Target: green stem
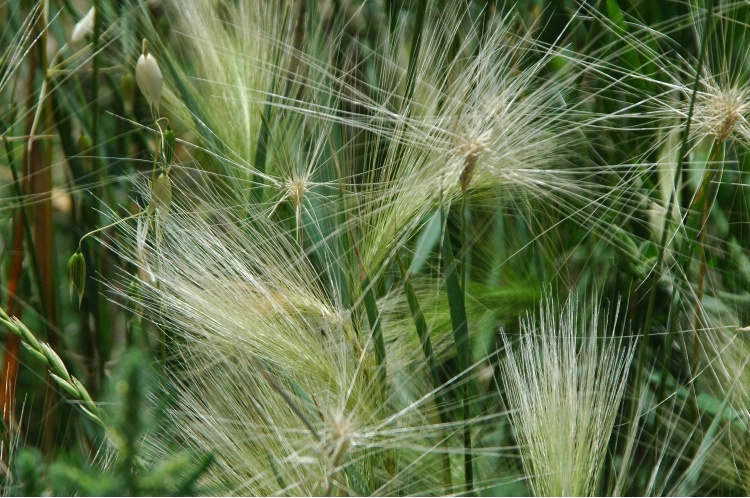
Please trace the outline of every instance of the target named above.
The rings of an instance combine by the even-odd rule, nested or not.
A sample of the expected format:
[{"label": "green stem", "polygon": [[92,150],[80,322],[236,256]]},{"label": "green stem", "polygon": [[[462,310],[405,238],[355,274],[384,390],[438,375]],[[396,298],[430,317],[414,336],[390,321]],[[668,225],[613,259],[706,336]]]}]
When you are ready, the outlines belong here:
[{"label": "green stem", "polygon": [[[716,176],[721,174],[721,169],[715,172],[709,171],[711,166],[717,159],[722,148],[722,143],[716,142],[714,152],[706,165],[705,179],[702,183],[700,193],[703,197],[701,204],[701,209],[699,231],[699,242],[700,264],[696,300],[696,313],[694,325],[695,330],[694,335],[692,374],[696,376],[699,366],[699,360],[700,330],[702,322],[702,310],[701,306],[706,268],[705,248],[706,236],[707,233],[706,226],[707,219],[711,209],[712,204],[711,200],[714,198],[715,188],[711,187],[716,184]],[[699,201],[697,195],[695,201]]]},{"label": "green stem", "polygon": [[[435,391],[433,396],[437,415],[438,423],[442,426],[448,418],[445,412],[447,404],[440,390],[441,384],[435,360],[428,327],[411,281],[409,271],[401,256],[400,251],[396,249],[396,258],[403,277],[407,300],[410,308],[415,326],[432,378]],[[446,488],[443,493],[450,496],[453,492],[450,457],[445,431],[441,430],[441,444],[446,450],[442,455],[441,461],[442,465],[443,478]]]},{"label": "green stem", "polygon": [[[657,259],[653,274],[648,306],[644,325],[642,342],[639,347],[639,355],[636,377],[636,389],[640,386],[645,366],[645,359],[652,323],[657,287],[662,271],[672,213],[678,194],[677,187],[682,174],[685,158],[688,154],[690,131],[702,68],[708,45],[707,41],[712,30],[712,20],[714,0],[707,0],[706,4],[707,12],[703,33],[704,37],[702,41],[693,84],[685,127],[673,181],[673,187],[666,209]],[[673,332],[670,328],[668,342],[673,343]]]},{"label": "green stem", "polygon": [[[463,373],[468,373],[471,366],[471,350],[465,304],[465,289],[461,287],[457,273],[457,267],[454,259],[449,236],[446,224],[445,213],[441,197],[441,222],[444,233],[442,248],[450,313],[459,369]],[[470,378],[466,378],[461,390],[462,398],[464,431],[464,457],[465,485],[467,494],[473,494],[473,466],[471,433],[469,424],[470,414],[469,400],[470,396]]]},{"label": "green stem", "polygon": [[[28,216],[26,210],[21,187],[21,182],[15,162],[12,151],[7,140],[3,139],[6,155],[13,179],[15,194],[19,204],[20,217],[24,225],[24,238],[26,239],[27,249],[31,259],[32,274],[34,278],[34,282],[37,287],[40,301],[40,308],[45,319],[48,321],[46,301],[46,297],[43,291],[43,287],[40,268]],[[0,136],[4,135],[8,128],[0,116]]]},{"label": "green stem", "polygon": [[83,235],[79,241],[77,252],[80,254],[83,240],[89,236],[96,233],[107,229],[129,220],[140,216],[148,212],[144,210],[121,219],[102,227],[93,230]]}]

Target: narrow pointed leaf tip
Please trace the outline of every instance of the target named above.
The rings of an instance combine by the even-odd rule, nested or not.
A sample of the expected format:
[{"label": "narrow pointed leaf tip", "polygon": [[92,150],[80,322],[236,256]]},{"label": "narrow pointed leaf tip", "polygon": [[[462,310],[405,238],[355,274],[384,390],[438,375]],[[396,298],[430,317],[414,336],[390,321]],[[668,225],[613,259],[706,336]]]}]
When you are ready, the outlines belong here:
[{"label": "narrow pointed leaf tip", "polygon": [[81,252],[76,252],[69,260],[67,266],[71,298],[71,300],[74,287],[77,292],[79,300],[79,308],[82,301],[82,297],[84,293],[86,276],[86,267],[85,260]]},{"label": "narrow pointed leaf tip", "polygon": [[159,115],[159,106],[162,92],[163,78],[158,64],[154,56],[148,53],[148,47],[147,40],[143,39],[143,50],[136,64],[136,81],[141,91],[144,95],[155,116]]}]

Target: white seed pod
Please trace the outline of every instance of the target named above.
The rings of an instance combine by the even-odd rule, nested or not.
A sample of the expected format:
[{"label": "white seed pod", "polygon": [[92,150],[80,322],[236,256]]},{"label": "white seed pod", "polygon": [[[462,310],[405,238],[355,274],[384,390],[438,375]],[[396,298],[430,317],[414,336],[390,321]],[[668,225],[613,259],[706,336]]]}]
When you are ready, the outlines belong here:
[{"label": "white seed pod", "polygon": [[87,35],[93,32],[95,17],[95,8],[91,6],[91,8],[84,17],[79,20],[74,27],[71,34],[70,41],[71,45],[80,42]]},{"label": "white seed pod", "polygon": [[141,91],[144,95],[154,115],[158,117],[163,81],[162,74],[158,64],[154,56],[148,53],[147,40],[143,39],[143,51],[136,64],[136,81]]}]

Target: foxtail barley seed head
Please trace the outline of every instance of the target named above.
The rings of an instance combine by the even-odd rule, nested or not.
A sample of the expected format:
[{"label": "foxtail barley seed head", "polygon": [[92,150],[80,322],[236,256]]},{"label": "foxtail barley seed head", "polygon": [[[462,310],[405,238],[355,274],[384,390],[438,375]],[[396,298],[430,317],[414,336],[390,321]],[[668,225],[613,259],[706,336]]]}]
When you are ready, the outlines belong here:
[{"label": "foxtail barley seed head", "polygon": [[569,300],[560,312],[549,299],[541,306],[539,320],[530,318],[523,322],[519,347],[514,348],[509,335],[502,334],[508,354],[503,366],[503,377],[512,411],[511,418],[519,440],[524,467],[531,480],[536,495],[584,496],[597,494],[597,484],[605,461],[606,449],[624,392],[629,365],[635,348],[622,344],[611,335],[598,331],[603,326],[606,331],[607,323],[600,323],[597,303],[588,322],[579,328],[581,311],[575,301]]},{"label": "foxtail barley seed head", "polygon": [[163,83],[162,73],[154,56],[148,52],[148,44],[146,39],[144,39],[142,53],[139,57],[136,66],[136,81],[141,91],[144,95],[154,115],[158,117]]}]

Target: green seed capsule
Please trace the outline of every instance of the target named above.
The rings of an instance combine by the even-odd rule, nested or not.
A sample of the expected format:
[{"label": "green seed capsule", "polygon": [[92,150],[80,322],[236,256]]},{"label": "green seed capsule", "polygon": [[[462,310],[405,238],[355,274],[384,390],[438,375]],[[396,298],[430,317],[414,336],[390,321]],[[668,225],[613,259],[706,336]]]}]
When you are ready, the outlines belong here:
[{"label": "green seed capsule", "polygon": [[164,145],[165,167],[168,169],[172,162],[175,155],[176,145],[176,137],[174,132],[169,125],[164,133]]},{"label": "green seed capsule", "polygon": [[172,186],[170,177],[166,173],[161,173],[159,177],[152,183],[151,200],[147,210],[150,215],[156,212],[163,221],[168,216],[171,204],[172,194]]},{"label": "green seed capsule", "polygon": [[85,260],[81,252],[76,252],[69,260],[67,266],[71,298],[72,299],[73,288],[76,289],[79,299],[79,307],[80,307],[85,287],[86,273],[86,267]]},{"label": "green seed capsule", "polygon": [[92,146],[92,142],[90,136],[85,133],[81,133],[79,137],[77,145],[79,154],[85,154],[89,152]]}]

